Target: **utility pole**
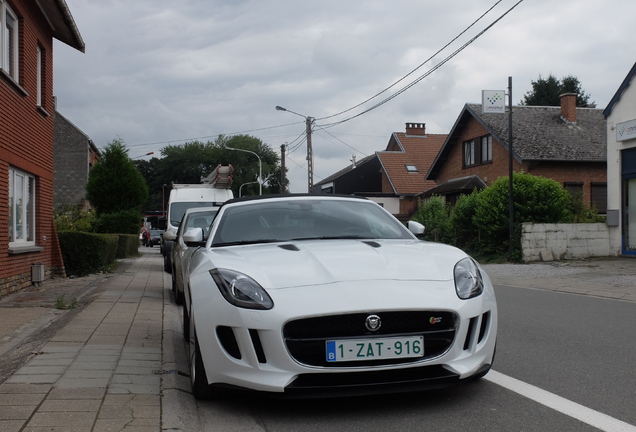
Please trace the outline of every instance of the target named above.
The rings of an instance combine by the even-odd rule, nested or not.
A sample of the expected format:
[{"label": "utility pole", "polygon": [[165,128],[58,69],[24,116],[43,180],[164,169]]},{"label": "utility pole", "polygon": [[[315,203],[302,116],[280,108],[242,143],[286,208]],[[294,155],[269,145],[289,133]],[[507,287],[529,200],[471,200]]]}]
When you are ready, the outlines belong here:
[{"label": "utility pole", "polygon": [[513,114],[512,95],[512,77],[508,77],[509,115],[508,138],[509,149],[509,259],[512,260],[513,256],[513,234],[514,226],[513,222],[514,218],[513,180],[513,123],[512,118]]},{"label": "utility pole", "polygon": [[281,193],[284,194],[286,193],[285,168],[285,158],[286,144],[282,144],[281,147],[281,175],[280,179]]},{"label": "utility pole", "polygon": [[307,150],[308,172],[308,193],[312,193],[313,183],[313,161],[312,138],[312,126],[313,118],[308,116],[306,119],[306,128]]}]

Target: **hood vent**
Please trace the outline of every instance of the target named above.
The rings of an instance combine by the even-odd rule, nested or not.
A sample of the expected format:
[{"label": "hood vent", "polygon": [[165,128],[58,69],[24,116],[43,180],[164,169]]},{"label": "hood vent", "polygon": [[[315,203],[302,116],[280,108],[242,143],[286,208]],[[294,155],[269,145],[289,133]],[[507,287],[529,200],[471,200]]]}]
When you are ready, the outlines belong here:
[{"label": "hood vent", "polygon": [[298,251],[300,250],[296,245],[292,244],[285,244],[281,245],[278,245],[279,248],[291,251]]}]

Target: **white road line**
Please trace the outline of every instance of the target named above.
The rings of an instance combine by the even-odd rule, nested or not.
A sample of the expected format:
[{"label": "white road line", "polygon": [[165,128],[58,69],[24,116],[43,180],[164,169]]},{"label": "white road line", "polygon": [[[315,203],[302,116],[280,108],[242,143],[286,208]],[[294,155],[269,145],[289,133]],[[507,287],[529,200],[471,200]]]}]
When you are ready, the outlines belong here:
[{"label": "white road line", "polygon": [[636,426],[634,426],[556,395],[516,379],[491,370],[483,379],[487,380],[528,398],[532,400],[587,424],[607,432],[636,432]]}]

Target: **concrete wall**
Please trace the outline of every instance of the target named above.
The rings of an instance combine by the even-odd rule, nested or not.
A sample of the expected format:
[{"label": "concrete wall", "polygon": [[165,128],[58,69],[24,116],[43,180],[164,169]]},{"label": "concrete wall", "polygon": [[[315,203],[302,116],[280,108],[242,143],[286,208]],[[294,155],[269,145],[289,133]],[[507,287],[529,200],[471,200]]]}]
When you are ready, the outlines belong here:
[{"label": "concrete wall", "polygon": [[616,252],[610,253],[609,227],[604,223],[576,224],[542,224],[524,223],[522,229],[521,244],[524,262],[537,261],[548,261],[564,259],[577,259],[590,257],[611,256],[616,256]]}]

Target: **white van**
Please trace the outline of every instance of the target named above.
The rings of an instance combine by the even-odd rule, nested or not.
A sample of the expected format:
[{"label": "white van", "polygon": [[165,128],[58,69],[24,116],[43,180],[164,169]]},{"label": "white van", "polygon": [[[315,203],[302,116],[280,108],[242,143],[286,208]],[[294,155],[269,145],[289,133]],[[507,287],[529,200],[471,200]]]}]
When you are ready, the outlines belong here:
[{"label": "white van", "polygon": [[171,251],[179,225],[186,211],[191,208],[202,207],[219,207],[226,201],[233,198],[233,193],[230,188],[231,184],[231,178],[232,166],[219,166],[204,180],[203,184],[173,184],[169,199],[165,232],[162,237],[161,246],[161,252],[164,258],[164,270],[169,273],[172,271],[171,258]]}]

